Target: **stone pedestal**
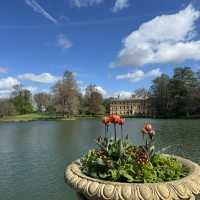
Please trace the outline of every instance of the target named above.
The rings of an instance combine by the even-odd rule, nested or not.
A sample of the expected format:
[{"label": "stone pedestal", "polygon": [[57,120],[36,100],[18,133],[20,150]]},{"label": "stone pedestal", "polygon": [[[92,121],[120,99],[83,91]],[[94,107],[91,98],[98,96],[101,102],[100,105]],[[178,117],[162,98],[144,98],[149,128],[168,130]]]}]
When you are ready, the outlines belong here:
[{"label": "stone pedestal", "polygon": [[176,199],[189,200],[195,200],[195,196],[200,193],[200,166],[192,161],[177,156],[165,155],[168,156],[174,157],[178,160],[190,170],[188,176],[178,180],[169,182],[153,183],[126,183],[112,182],[96,179],[89,177],[82,173],[80,169],[80,165],[79,161],[75,161],[66,168],[65,173],[65,177],[66,183],[70,185],[78,194],[78,200],[172,200]]}]

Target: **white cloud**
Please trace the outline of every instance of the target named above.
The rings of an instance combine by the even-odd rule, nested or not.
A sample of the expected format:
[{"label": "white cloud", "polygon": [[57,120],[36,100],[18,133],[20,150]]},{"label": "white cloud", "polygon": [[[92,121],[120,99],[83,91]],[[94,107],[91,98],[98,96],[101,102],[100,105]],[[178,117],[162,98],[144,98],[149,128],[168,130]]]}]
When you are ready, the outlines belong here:
[{"label": "white cloud", "polygon": [[36,12],[42,15],[46,18],[52,22],[56,24],[58,24],[58,21],[52,16],[44,9],[41,7],[42,6],[35,1],[37,0],[25,0],[25,3],[29,6]]},{"label": "white cloud", "polygon": [[5,90],[0,90],[0,99],[6,99],[10,97],[11,91],[6,90],[4,91]]},{"label": "white cloud", "polygon": [[103,95],[105,97],[107,95],[107,91],[103,88],[101,86],[97,86],[95,87],[97,91]]},{"label": "white cloud", "polygon": [[4,78],[0,79],[0,90],[3,91],[8,91],[13,89],[13,86],[20,84],[20,82],[16,79],[12,77],[6,77],[8,78]]},{"label": "white cloud", "polygon": [[103,3],[105,1],[103,0],[71,0],[71,3],[72,5],[80,8],[83,7],[91,6]]},{"label": "white cloud", "polygon": [[142,66],[146,64],[159,63],[171,63],[182,62],[191,59],[196,60],[200,60],[200,40],[195,40],[197,28],[196,23],[200,16],[200,12],[191,5],[175,14],[158,16],[151,20],[142,24],[138,29],[139,30],[134,31],[127,37],[123,41],[123,48],[119,53],[115,62],[114,60],[113,66]]},{"label": "white cloud", "polygon": [[23,88],[29,90],[32,94],[36,93],[38,90],[38,88],[36,87],[30,86],[26,86]]},{"label": "white cloud", "polygon": [[144,75],[147,77],[157,77],[161,76],[162,72],[161,73],[160,68],[155,68],[157,69],[153,69],[149,71]]},{"label": "white cloud", "polygon": [[73,46],[72,45],[72,44],[70,40],[63,34],[59,34],[57,37],[57,46],[63,49],[67,49]]},{"label": "white cloud", "polygon": [[[103,97],[106,97],[107,96],[107,92],[103,87],[99,86],[95,86],[95,88],[98,92],[102,94]],[[80,86],[80,92],[83,94],[81,95],[85,95],[86,91],[86,86]]]},{"label": "white cloud", "polygon": [[[14,91],[13,88],[8,88],[10,89],[6,89],[0,90],[0,99],[9,98],[12,92]],[[30,86],[26,86],[22,88],[29,90],[33,95],[38,91],[37,87]]]},{"label": "white cloud", "polygon": [[0,98],[8,98],[13,90],[13,88],[16,84],[17,85],[21,83],[16,79],[12,77],[6,77],[8,78],[4,78],[0,79]]},{"label": "white cloud", "polygon": [[115,4],[112,10],[113,12],[117,12],[125,8],[129,7],[129,0],[116,0],[115,3]]},{"label": "white cloud", "polygon": [[0,73],[7,73],[8,72],[8,68],[4,67],[0,67]]},{"label": "white cloud", "polygon": [[131,98],[131,97],[133,94],[133,92],[127,91],[116,91],[118,92],[114,92],[112,96],[112,97],[117,98],[123,99],[127,99]]},{"label": "white cloud", "polygon": [[[71,1],[71,5],[79,8],[84,7],[92,6],[100,4],[106,2],[103,0],[71,0],[70,3]],[[113,12],[117,12],[125,8],[129,7],[129,0],[115,0],[114,7],[112,9]]]},{"label": "white cloud", "polygon": [[116,80],[126,80],[131,82],[135,82],[139,81],[148,77],[154,78],[160,76],[161,74],[161,72],[159,68],[155,68],[157,69],[153,69],[145,73],[145,72],[141,70],[137,70],[137,71],[131,73],[123,74],[116,76]]},{"label": "white cloud", "polygon": [[142,79],[145,75],[143,71],[141,70],[137,70],[137,71],[130,73],[118,75],[116,76],[116,80],[126,80],[134,82],[136,82]]},{"label": "white cloud", "polygon": [[52,83],[58,80],[58,77],[56,77],[52,75],[49,73],[35,74],[31,73],[27,73],[25,74],[19,75],[18,78],[22,80],[27,80],[35,82],[44,83]]}]

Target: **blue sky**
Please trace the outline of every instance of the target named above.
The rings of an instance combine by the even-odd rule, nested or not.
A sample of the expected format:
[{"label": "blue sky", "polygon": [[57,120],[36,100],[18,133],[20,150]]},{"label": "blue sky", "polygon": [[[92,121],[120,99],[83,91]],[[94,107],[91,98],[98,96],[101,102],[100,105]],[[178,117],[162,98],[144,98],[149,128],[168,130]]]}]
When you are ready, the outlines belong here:
[{"label": "blue sky", "polygon": [[172,74],[174,67],[181,66],[189,66],[196,70],[199,68],[200,52],[199,25],[200,11],[200,5],[199,1],[179,0],[157,0],[63,0],[58,1],[50,0],[8,0],[1,2],[0,13],[0,42],[1,46],[0,59],[0,97],[8,96],[11,91],[13,85],[20,83],[35,93],[41,91],[49,91],[49,88],[55,83],[65,70],[70,70],[74,72],[82,90],[89,84],[96,84],[99,90],[106,96],[117,95],[128,96],[136,89],[144,87],[147,88],[151,85],[151,81],[162,73]]}]

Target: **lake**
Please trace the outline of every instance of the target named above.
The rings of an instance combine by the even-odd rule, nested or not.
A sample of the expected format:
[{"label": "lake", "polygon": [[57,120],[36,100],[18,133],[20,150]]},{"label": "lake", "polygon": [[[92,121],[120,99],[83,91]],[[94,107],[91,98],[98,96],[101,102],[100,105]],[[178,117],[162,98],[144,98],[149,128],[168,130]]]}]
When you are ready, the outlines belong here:
[{"label": "lake", "polygon": [[[44,121],[20,123],[10,123],[0,124],[0,199],[5,200],[62,200],[67,199],[72,200],[76,200],[75,194],[64,182],[64,169],[70,162],[78,158],[87,150],[94,145],[92,144],[97,136],[101,134],[104,135],[104,127],[99,120],[79,120],[75,121]],[[157,131],[157,149],[163,149],[167,153],[172,153],[186,157],[200,164],[200,120],[167,120],[133,119],[127,119],[124,131],[129,134],[130,139],[136,144],[142,143],[142,136],[139,130],[143,127],[144,121],[151,121]]]}]

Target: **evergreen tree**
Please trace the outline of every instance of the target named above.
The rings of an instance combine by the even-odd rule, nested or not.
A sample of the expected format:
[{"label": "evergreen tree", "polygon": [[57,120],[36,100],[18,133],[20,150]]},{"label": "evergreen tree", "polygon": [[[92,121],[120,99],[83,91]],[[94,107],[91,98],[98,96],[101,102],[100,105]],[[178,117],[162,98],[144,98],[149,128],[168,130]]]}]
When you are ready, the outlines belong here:
[{"label": "evergreen tree", "polygon": [[103,97],[101,93],[97,90],[95,85],[90,85],[88,86],[87,86],[86,90],[85,99],[86,113],[89,114],[94,115],[103,114],[105,113],[105,109],[103,105]]},{"label": "evergreen tree", "polygon": [[152,106],[153,106],[157,116],[167,117],[169,115],[170,109],[170,96],[169,85],[170,79],[168,75],[163,74],[161,77],[159,77],[154,80],[153,81],[153,85],[151,86],[151,90]]}]

